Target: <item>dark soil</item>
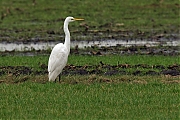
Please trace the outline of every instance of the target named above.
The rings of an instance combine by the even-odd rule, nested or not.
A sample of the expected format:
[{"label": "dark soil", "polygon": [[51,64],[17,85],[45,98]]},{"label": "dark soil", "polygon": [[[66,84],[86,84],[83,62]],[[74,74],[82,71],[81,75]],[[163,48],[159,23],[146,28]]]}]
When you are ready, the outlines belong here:
[{"label": "dark soil", "polygon": [[[101,75],[105,75],[109,76],[114,75],[133,75],[137,76],[146,75],[167,75],[176,76],[180,75],[180,65],[175,64],[175,65],[164,66],[162,65],[155,65],[151,66],[146,64],[140,64],[134,65],[126,64],[112,65],[104,64],[102,61],[98,64],[100,65],[86,66],[81,66],[67,65],[64,69],[62,73],[62,75],[89,75],[94,74]],[[14,76],[27,75],[43,75],[48,74],[47,70],[47,66],[43,64],[43,65],[40,66],[40,70],[33,70],[32,68],[24,66],[1,66],[0,69],[0,76],[10,74]]]},{"label": "dark soil", "polygon": [[71,54],[77,54],[84,55],[82,54],[96,55],[113,54],[130,55],[138,54],[143,55],[164,55],[173,56],[180,55],[180,47],[178,46],[162,46],[148,47],[145,45],[143,46],[134,46],[128,47],[116,46],[106,47],[102,47],[92,46],[86,49],[78,49],[78,47],[74,48],[76,49],[71,49]]}]

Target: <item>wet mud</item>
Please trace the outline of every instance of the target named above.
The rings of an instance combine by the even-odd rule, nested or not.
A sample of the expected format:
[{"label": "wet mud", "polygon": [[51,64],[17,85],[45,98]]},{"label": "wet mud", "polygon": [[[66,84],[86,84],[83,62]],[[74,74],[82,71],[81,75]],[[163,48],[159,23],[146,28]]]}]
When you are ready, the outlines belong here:
[{"label": "wet mud", "polygon": [[[106,55],[110,54],[125,55],[156,55],[175,56],[180,55],[180,46],[160,46],[148,47],[147,45],[139,46],[134,45],[129,47],[125,47],[120,45],[114,46],[108,46],[110,47],[104,46],[100,47],[95,45],[96,46],[85,47],[87,48],[82,49],[78,47],[78,45],[73,48],[71,48],[70,54],[83,55]],[[10,51],[6,51],[0,52],[0,55],[3,56],[14,55],[23,56],[27,56],[44,55],[49,55],[51,51],[51,49],[47,49],[49,50],[41,50],[23,51],[14,51],[16,50]]]},{"label": "wet mud", "polygon": [[[73,75],[78,75],[87,76],[89,75],[106,76],[121,75],[119,76],[127,75],[132,76],[130,75],[137,76],[158,76],[160,75],[176,77],[180,78],[180,64],[174,64],[167,66],[162,65],[158,64],[159,65],[138,64],[134,65],[128,64],[123,64],[113,65],[105,64],[103,60],[95,65],[86,65],[82,66],[68,65],[63,69],[62,75],[64,76]],[[82,55],[98,56],[110,54],[125,55],[157,55],[172,56],[176,56],[180,55],[180,50],[179,46],[160,46],[148,47],[147,45],[139,46],[135,46],[126,47],[119,45],[115,46],[109,46],[111,47],[104,46],[100,47],[98,46],[94,46],[88,47],[84,49],[80,49],[77,45],[76,47],[71,49],[71,53],[69,54]],[[5,83],[3,82],[12,83],[19,83],[24,82],[30,79],[30,77],[35,76],[42,76],[44,77],[34,79],[38,81],[41,83],[46,83],[48,79],[47,77],[48,73],[46,64],[41,64],[38,69],[36,69],[26,66],[0,66],[0,76],[3,80],[0,79],[0,83]],[[49,55],[51,51],[52,50],[35,50],[33,51],[23,51],[19,52],[15,51],[8,51],[2,52],[1,51],[0,56],[18,55],[22,56],[27,55],[27,56],[42,55]],[[99,82],[108,82],[112,80],[104,78],[103,78],[99,80],[101,81]],[[74,84],[78,83],[77,82],[77,81],[69,81],[69,83]],[[88,78],[90,82],[94,81],[94,77],[93,79]],[[142,81],[135,81],[135,83],[142,83]],[[6,79],[10,79],[7,82]],[[164,81],[165,84],[168,81]],[[168,83],[171,82],[170,80]],[[5,78],[2,77],[5,76]],[[175,82],[178,83],[180,82]]]},{"label": "wet mud", "polygon": [[[105,75],[109,76],[114,75],[133,75],[137,76],[146,75],[162,75],[179,76],[180,74],[180,63],[179,65],[177,64],[167,66],[159,65],[155,65],[151,66],[146,64],[140,64],[134,65],[126,64],[112,65],[104,64],[102,61],[98,64],[100,65],[87,65],[83,66],[67,65],[64,69],[62,73],[62,75],[90,75],[94,74],[99,75]],[[26,75],[46,75],[48,74],[47,69],[47,65],[43,64],[38,67],[40,68],[39,70],[35,70],[32,68],[24,66],[0,66],[0,76],[7,75],[17,76]]]},{"label": "wet mud", "polygon": [[71,54],[75,54],[86,55],[86,54],[91,55],[103,55],[110,54],[127,55],[139,55],[137,54],[142,55],[164,55],[173,56],[180,55],[180,46],[163,46],[147,47],[146,45],[140,46],[136,46],[124,47],[117,45],[118,46],[104,47],[92,46],[86,49],[82,50],[83,49],[78,49],[78,46],[75,48],[71,50]]}]

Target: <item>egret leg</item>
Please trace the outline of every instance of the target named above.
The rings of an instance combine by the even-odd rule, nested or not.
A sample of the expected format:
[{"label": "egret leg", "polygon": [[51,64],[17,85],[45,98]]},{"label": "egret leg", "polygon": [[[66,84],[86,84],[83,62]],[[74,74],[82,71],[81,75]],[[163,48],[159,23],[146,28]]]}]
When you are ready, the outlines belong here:
[{"label": "egret leg", "polygon": [[[61,76],[59,73],[59,80],[58,80],[60,83]],[[56,78],[54,82],[56,83],[58,78]]]},{"label": "egret leg", "polygon": [[59,74],[59,81],[60,83],[61,75],[61,74]]}]

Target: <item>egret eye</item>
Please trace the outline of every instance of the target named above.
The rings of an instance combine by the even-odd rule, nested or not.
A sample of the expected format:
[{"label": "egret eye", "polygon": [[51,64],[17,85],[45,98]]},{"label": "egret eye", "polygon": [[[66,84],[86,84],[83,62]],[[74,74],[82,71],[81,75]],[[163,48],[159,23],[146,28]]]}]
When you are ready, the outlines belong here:
[{"label": "egret eye", "polygon": [[75,19],[72,18],[71,20],[73,21]]}]

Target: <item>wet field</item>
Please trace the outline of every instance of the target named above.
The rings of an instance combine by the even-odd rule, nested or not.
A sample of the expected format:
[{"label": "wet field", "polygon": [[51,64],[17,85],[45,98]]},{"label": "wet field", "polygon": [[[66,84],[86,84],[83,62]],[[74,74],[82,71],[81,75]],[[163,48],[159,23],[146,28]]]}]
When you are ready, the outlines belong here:
[{"label": "wet field", "polygon": [[[122,55],[153,55],[176,56],[180,56],[180,44],[179,35],[175,35],[174,37],[168,38],[162,36],[152,39],[144,39],[146,38],[140,39],[136,38],[132,40],[127,38],[123,40],[115,39],[111,39],[105,38],[106,40],[95,40],[81,40],[71,41],[71,54],[78,55],[102,56],[107,55],[112,55],[112,54],[121,56]],[[127,63],[122,64],[112,65],[104,63],[104,61],[101,61],[95,65],[75,66],[77,65],[67,65],[64,69],[62,75],[94,75],[92,74],[100,75],[105,75],[109,76],[114,75],[132,75],[139,76],[148,75],[152,76],[157,75],[163,75],[180,76],[180,63],[175,63],[171,65],[165,66],[160,64],[154,65],[145,64],[137,63],[136,65],[132,65]],[[60,41],[43,41],[39,39],[35,41],[30,41],[2,42],[0,44],[0,51],[2,56],[14,55],[17,56],[31,56],[44,55],[49,56],[51,49]],[[8,74],[12,74],[13,76],[26,75],[48,75],[47,68],[47,64],[42,64],[39,66],[40,70],[36,70],[30,67],[26,66],[0,66],[0,76]]]},{"label": "wet field", "polygon": [[[180,50],[179,19],[178,16],[180,4],[176,1],[170,2],[165,1],[150,3],[143,2],[139,6],[139,2],[132,1],[122,4],[110,2],[108,7],[103,7],[107,5],[101,1],[99,5],[100,9],[88,8],[91,6],[91,2],[87,4],[87,10],[82,11],[81,6],[71,9],[73,10],[78,9],[82,12],[75,12],[74,16],[78,16],[86,19],[80,23],[74,23],[70,25],[71,39],[71,54],[76,55],[102,56],[107,55],[148,55],[153,56],[157,55],[164,56],[180,56]],[[59,8],[56,3],[62,3],[58,0],[48,4],[52,4],[53,8],[49,7],[44,1],[35,2],[28,2],[28,7],[24,1],[10,2],[3,2],[1,13],[2,13],[0,23],[0,52],[1,56],[35,56],[42,55],[49,56],[52,49],[59,42],[64,43],[64,34],[62,27],[64,20],[63,16],[67,17],[66,8],[63,7]],[[89,75],[93,74],[104,75],[167,75],[178,76],[180,73],[180,62],[165,66],[161,64],[153,65],[138,63],[134,65],[126,63],[114,65],[107,64],[103,61],[101,61],[95,65],[78,66],[74,65],[67,65],[62,74],[67,75]],[[31,67],[25,65],[17,66],[0,66],[0,75],[12,74],[16,76],[21,75],[47,75],[47,64],[44,63],[39,66],[40,70],[36,70]],[[100,15],[102,8],[106,11]],[[88,14],[83,12],[92,9]],[[142,70],[135,70],[138,68],[142,68]],[[55,16],[59,13],[60,17]],[[23,6],[27,6],[27,8],[21,7]],[[118,10],[113,10],[115,8]]]}]

